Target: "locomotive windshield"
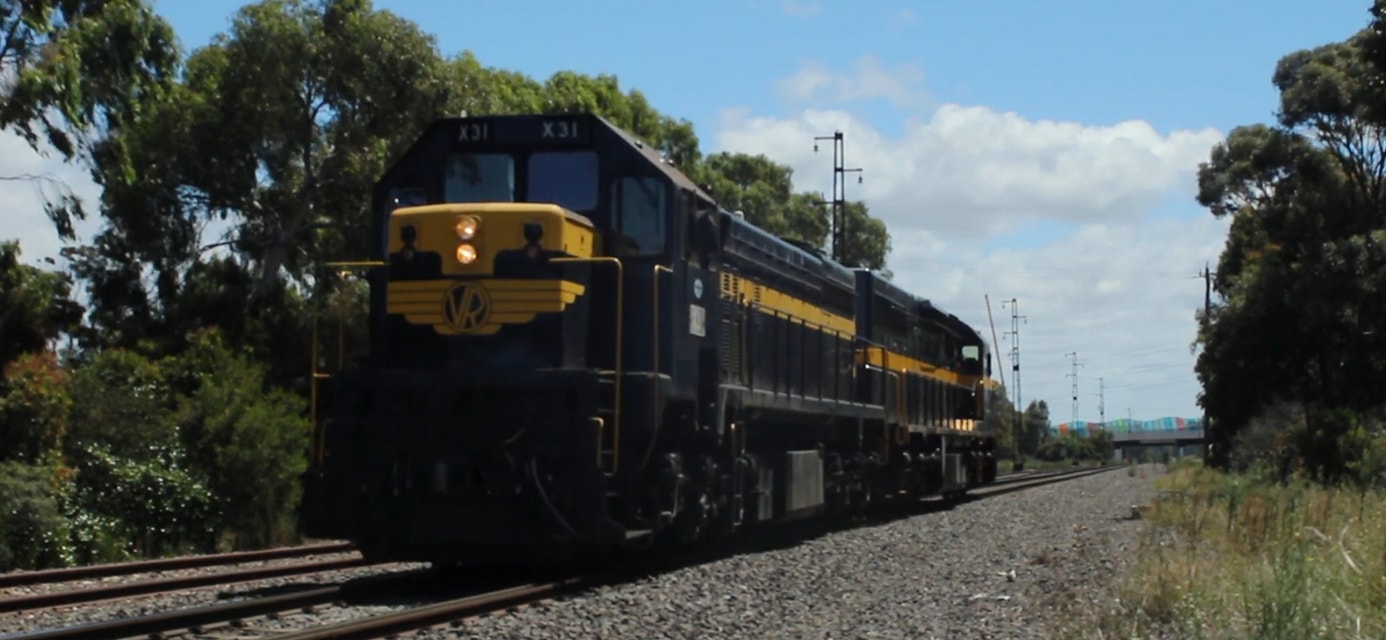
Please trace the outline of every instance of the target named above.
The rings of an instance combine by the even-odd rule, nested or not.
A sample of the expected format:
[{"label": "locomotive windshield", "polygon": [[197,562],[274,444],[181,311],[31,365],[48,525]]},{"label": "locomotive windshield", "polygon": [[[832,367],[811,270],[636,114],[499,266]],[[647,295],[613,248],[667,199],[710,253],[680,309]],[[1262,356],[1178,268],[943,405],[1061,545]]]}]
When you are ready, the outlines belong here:
[{"label": "locomotive windshield", "polygon": [[605,250],[625,256],[652,256],[666,254],[673,231],[679,182],[658,155],[637,142],[612,132],[599,120],[566,116],[523,116],[445,121],[432,127],[421,142],[378,183],[382,219],[397,207],[426,204],[519,203],[551,203],[584,216],[604,233]]},{"label": "locomotive windshield", "polygon": [[551,202],[575,212],[588,212],[598,204],[598,159],[595,151],[540,152],[530,155],[528,169],[528,196],[526,200],[532,202]]},{"label": "locomotive windshield", "polygon": [[451,203],[486,202],[512,202],[515,198],[514,160],[510,155],[493,153],[457,153],[451,155],[446,164],[444,186],[444,201]]},{"label": "locomotive windshield", "polygon": [[574,151],[534,152],[527,157],[527,194],[518,194],[516,186],[516,158],[510,154],[496,153],[452,153],[446,163],[443,200],[450,203],[491,202],[510,202],[519,201],[552,203],[576,212],[588,212],[598,204],[598,160],[595,151]]}]

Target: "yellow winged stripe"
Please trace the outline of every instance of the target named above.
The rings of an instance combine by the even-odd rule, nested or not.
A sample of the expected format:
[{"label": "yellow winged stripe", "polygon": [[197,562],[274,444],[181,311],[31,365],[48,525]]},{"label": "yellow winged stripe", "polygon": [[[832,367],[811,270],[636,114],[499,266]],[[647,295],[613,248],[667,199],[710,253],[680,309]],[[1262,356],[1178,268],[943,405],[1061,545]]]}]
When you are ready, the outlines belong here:
[{"label": "yellow winged stripe", "polygon": [[503,325],[529,323],[540,313],[560,313],[586,291],[584,286],[574,282],[556,279],[540,280],[518,279],[480,279],[466,280],[441,279],[421,281],[401,281],[389,283],[387,294],[387,313],[404,316],[409,323],[433,326],[440,335],[488,335],[496,333]]}]

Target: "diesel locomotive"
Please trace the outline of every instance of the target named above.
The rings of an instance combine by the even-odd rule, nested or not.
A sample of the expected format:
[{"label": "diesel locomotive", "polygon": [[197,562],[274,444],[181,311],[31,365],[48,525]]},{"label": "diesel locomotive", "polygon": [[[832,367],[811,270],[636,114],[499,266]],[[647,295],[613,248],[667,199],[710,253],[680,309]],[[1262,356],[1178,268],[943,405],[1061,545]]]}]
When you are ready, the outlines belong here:
[{"label": "diesel locomotive", "polygon": [[587,550],[690,543],[751,527],[934,495],[952,496],[996,479],[996,436],[984,415],[992,389],[990,352],[980,334],[958,318],[868,270],[847,268],[810,246],[774,236],[723,207],[655,149],[595,114],[454,117],[433,122],[374,188],[374,252],[369,272],[369,350],[363,365],[323,380],[321,413],[305,505],[306,531],[312,537],[350,539],[370,559],[430,561],[447,565],[560,559]]}]

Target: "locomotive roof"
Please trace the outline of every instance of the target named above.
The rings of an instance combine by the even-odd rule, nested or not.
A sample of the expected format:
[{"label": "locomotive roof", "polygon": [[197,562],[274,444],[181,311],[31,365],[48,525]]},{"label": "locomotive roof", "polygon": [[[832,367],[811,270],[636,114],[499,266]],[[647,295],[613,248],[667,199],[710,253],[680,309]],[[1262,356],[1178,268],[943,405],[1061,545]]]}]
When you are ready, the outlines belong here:
[{"label": "locomotive roof", "polygon": [[930,300],[912,293],[878,273],[865,269],[857,270],[869,274],[874,280],[873,288],[876,294],[898,305],[913,307],[924,320],[936,322],[946,330],[965,340],[982,342],[981,334],[970,325],[953,314],[949,313],[937,306]]},{"label": "locomotive roof", "polygon": [[953,314],[947,312],[936,306],[930,300],[924,299],[920,301],[920,312],[923,317],[937,322],[960,337],[981,344],[985,349],[985,342],[980,333],[976,329]]},{"label": "locomotive roof", "polygon": [[821,276],[840,285],[851,288],[855,285],[851,270],[833,260],[807,244],[778,236],[723,208],[719,210],[726,228],[726,235],[729,240],[756,247],[765,253],[766,258],[800,269],[807,268],[822,269]]},{"label": "locomotive roof", "polygon": [[476,145],[498,151],[520,147],[545,148],[549,144],[559,147],[575,148],[572,142],[550,141],[538,133],[544,130],[546,122],[570,122],[578,120],[588,125],[591,134],[583,148],[593,148],[600,152],[616,148],[634,152],[655,167],[679,187],[693,192],[706,201],[713,202],[713,198],[680,170],[656,148],[600,116],[589,112],[545,114],[516,114],[446,117],[433,120],[403,154],[399,156],[377,181],[377,185],[390,180],[399,169],[418,154],[434,151],[449,131],[460,130],[462,126],[472,124],[485,124],[498,133],[495,138]]},{"label": "locomotive roof", "polygon": [[603,124],[611,132],[619,137],[638,151],[648,160],[655,165],[678,186],[691,191],[710,202],[714,201],[713,197],[705,191],[690,178],[680,170],[659,150],[642,141],[624,129],[615,125],[604,118],[594,114],[584,114]]}]

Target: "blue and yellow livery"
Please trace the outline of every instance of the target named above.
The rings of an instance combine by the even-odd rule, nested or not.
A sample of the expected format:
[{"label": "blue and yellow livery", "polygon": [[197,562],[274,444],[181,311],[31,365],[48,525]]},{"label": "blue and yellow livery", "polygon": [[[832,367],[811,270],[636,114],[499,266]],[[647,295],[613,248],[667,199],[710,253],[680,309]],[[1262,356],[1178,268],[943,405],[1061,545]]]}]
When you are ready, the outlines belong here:
[{"label": "blue and yellow livery", "polygon": [[872,272],[839,263],[812,246],[774,236],[719,204],[653,147],[591,113],[451,118],[432,124],[375,185],[369,363],[361,370],[335,372],[325,384],[334,403],[317,429],[318,454],[307,501],[309,535],[352,539],[371,560],[518,563],[581,555],[585,549],[695,542],[759,525],[961,492],[994,479],[996,435],[985,420],[992,359],[981,336],[967,324]]}]

